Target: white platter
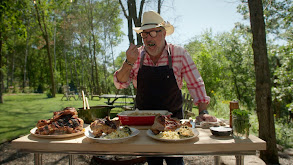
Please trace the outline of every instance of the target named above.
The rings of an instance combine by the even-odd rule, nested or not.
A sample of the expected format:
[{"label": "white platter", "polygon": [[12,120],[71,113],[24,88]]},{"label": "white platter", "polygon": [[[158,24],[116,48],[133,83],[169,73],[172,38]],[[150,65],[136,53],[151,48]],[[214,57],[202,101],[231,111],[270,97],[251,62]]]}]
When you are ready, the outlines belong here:
[{"label": "white platter", "polygon": [[130,136],[122,138],[112,139],[99,138],[95,138],[95,136],[93,135],[91,130],[90,127],[87,127],[85,130],[84,135],[85,133],[85,136],[96,141],[100,143],[121,143],[126,141],[130,139],[131,138],[132,138],[140,133],[141,132],[137,129],[130,127],[129,128],[131,129],[132,133]]},{"label": "white platter", "polygon": [[35,127],[31,129],[30,132],[31,134],[37,137],[42,138],[52,139],[57,138],[55,139],[60,138],[67,138],[76,136],[84,134],[85,129],[83,129],[83,131],[76,133],[69,134],[53,135],[43,135],[37,134],[35,133],[37,129],[37,127]]},{"label": "white platter", "polygon": [[157,137],[149,128],[147,131],[147,135],[152,138],[156,140],[168,142],[179,142],[189,140],[194,138],[198,136],[199,134],[199,133],[196,128],[192,128],[192,130],[194,134],[194,136],[190,137],[183,138],[179,139],[164,139]]}]

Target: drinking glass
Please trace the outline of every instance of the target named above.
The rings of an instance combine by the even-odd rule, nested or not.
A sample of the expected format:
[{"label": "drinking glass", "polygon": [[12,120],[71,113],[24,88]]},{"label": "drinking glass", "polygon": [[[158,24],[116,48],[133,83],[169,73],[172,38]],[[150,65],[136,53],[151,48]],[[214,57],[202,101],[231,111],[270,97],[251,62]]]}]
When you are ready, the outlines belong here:
[{"label": "drinking glass", "polygon": [[237,139],[247,139],[249,136],[249,130],[250,126],[249,119],[249,115],[247,116],[242,116],[232,115],[232,118],[233,122],[232,120],[233,130],[233,137]]}]

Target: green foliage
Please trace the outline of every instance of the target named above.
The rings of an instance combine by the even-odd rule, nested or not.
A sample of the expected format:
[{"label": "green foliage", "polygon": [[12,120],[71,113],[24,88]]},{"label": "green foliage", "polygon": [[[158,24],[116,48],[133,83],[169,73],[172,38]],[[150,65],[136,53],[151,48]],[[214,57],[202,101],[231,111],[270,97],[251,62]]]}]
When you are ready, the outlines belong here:
[{"label": "green foliage", "polygon": [[277,143],[281,145],[286,147],[287,148],[292,148],[293,146],[293,132],[292,127],[293,129],[293,123],[291,122],[288,123],[285,119],[279,119],[275,121],[275,125],[276,135]]},{"label": "green foliage", "polygon": [[[269,37],[271,37],[276,40],[280,39],[283,40],[288,41],[292,41],[293,35],[292,30],[293,26],[292,21],[293,23],[293,4],[292,0],[263,0],[264,11],[264,15],[266,26],[266,30]],[[242,4],[240,4],[237,8],[238,13],[242,14],[245,20],[249,20],[249,11],[248,7],[247,2],[242,0]],[[241,26],[239,23],[238,27],[246,28],[250,29],[250,28],[242,24]]]},{"label": "green foliage", "polygon": [[293,104],[293,50],[292,52],[293,45],[291,41],[291,44],[289,44],[285,46],[280,47],[276,53],[277,63],[278,65],[274,69],[273,73],[274,81],[273,79],[274,83],[272,90],[272,96],[275,101],[276,105],[280,104],[284,106],[275,106],[275,112],[278,113],[277,115],[281,117],[287,117],[288,115],[288,111],[290,106],[286,106],[292,104]]},{"label": "green foliage", "polygon": [[[1,19],[5,24],[1,23],[0,27],[5,27],[5,35],[1,35],[6,39],[2,50],[4,59],[3,60],[4,66],[0,68],[4,73],[4,87],[15,86],[20,86],[24,88],[28,86],[36,92],[38,87],[42,84],[43,91],[47,91],[51,87],[50,76],[50,71],[46,47],[50,47],[54,71],[55,81],[57,90],[63,85],[73,81],[76,86],[87,86],[89,90],[93,90],[94,86],[102,85],[102,93],[110,93],[116,90],[113,84],[112,74],[117,68],[114,63],[113,50],[121,41],[123,33],[121,30],[122,20],[120,17],[120,9],[118,1],[109,1],[105,0],[99,1],[74,1],[76,2],[52,0],[54,1],[40,0],[33,1],[29,0],[24,0],[20,1],[1,1],[4,5],[3,11],[6,19]],[[45,27],[46,26],[49,41],[49,45],[46,44],[41,29]],[[41,20],[41,28],[36,15],[36,7],[38,7]],[[23,29],[26,35],[18,36],[18,29]]]},{"label": "green foliage", "polygon": [[[250,38],[244,39],[246,38],[241,39],[241,33],[235,29],[230,33],[227,32],[213,36],[211,32],[207,31],[202,35],[196,38],[191,42],[184,46],[190,54],[194,60],[205,83],[206,89],[209,96],[213,97],[214,93],[221,93],[222,96],[227,99],[232,99],[236,98],[241,101],[247,105],[249,109],[254,109],[254,98],[255,82],[253,64],[252,51],[249,45],[246,44],[246,42],[250,42]],[[213,100],[211,103],[213,104]]]},{"label": "green foliage", "polygon": [[249,113],[250,115],[249,111],[246,110],[236,109],[232,111],[232,116],[233,114],[236,118],[240,117],[238,118],[247,118],[245,119],[249,118]]}]

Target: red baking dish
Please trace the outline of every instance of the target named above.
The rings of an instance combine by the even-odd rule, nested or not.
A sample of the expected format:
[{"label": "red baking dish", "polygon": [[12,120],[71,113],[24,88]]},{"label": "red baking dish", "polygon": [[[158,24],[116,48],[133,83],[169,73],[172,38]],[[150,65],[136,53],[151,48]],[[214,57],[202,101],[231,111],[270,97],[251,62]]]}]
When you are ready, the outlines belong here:
[{"label": "red baking dish", "polygon": [[173,113],[166,111],[168,110],[139,110],[141,111],[135,110],[137,111],[124,111],[120,113],[117,114],[122,125],[153,125],[156,114],[160,114],[164,116],[169,116],[169,118],[172,114]]}]

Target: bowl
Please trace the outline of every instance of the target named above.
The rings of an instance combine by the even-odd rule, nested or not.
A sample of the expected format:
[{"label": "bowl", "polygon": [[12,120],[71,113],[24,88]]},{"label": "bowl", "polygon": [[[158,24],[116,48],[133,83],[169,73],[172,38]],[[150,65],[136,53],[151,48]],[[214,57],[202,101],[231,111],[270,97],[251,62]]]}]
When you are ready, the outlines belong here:
[{"label": "bowl", "polygon": [[89,124],[94,121],[98,118],[105,118],[106,116],[110,116],[110,112],[113,107],[114,109],[114,106],[108,105],[100,105],[98,106],[91,106],[90,109],[88,109],[78,108],[78,114],[79,118],[83,119],[84,121],[84,123]]},{"label": "bowl", "polygon": [[156,114],[160,114],[164,116],[169,116],[169,118],[172,114],[173,113],[166,111],[168,110],[137,110],[133,111],[124,111],[120,113],[117,114],[122,125],[153,125],[155,118]]},{"label": "bowl", "polygon": [[211,133],[216,136],[229,136],[232,132],[232,128],[228,127],[210,127]]}]

